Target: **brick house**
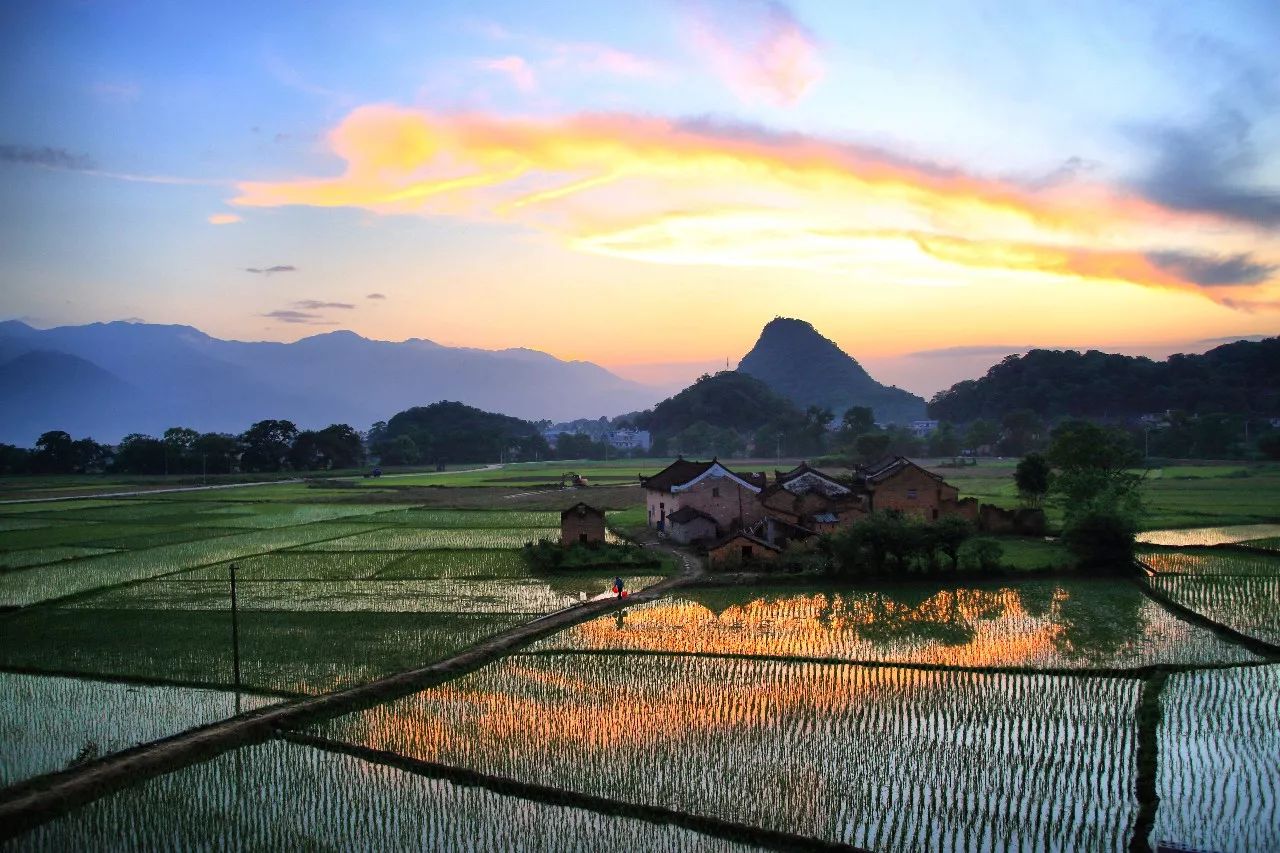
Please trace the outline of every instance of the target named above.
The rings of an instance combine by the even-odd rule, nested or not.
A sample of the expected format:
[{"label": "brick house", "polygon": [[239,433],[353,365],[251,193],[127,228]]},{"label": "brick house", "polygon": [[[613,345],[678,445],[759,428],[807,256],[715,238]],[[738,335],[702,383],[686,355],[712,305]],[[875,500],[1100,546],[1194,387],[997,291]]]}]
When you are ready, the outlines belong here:
[{"label": "brick house", "polygon": [[722,564],[729,562],[773,561],[777,559],[781,552],[781,548],[755,536],[739,531],[711,547],[708,552],[708,561],[713,564]]},{"label": "brick house", "polygon": [[799,466],[787,472],[775,472],[775,481],[759,494],[766,517],[817,532],[830,532],[863,516],[869,511],[869,496],[802,462]]},{"label": "brick house", "polygon": [[649,477],[640,476],[640,483],[646,493],[647,521],[649,527],[663,533],[667,530],[669,516],[682,508],[690,507],[704,514],[714,521],[719,536],[755,524],[765,516],[758,495],[765,488],[767,477],[763,472],[743,474],[733,472],[713,458],[710,462],[697,462],[679,459],[657,474]]},{"label": "brick house", "polygon": [[719,526],[713,517],[691,506],[684,506],[674,512],[668,514],[666,520],[666,531],[672,540],[681,544],[690,544],[698,542],[708,542],[717,538]]},{"label": "brick house", "polygon": [[895,509],[907,514],[917,515],[925,520],[935,520],[946,515],[961,515],[976,522],[978,506],[973,499],[960,501],[957,488],[946,483],[940,475],[931,472],[904,457],[895,456],[859,470],[856,480],[858,489],[867,495],[869,511],[876,512]]},{"label": "brick house", "polygon": [[561,544],[567,547],[578,543],[586,544],[603,543],[605,539],[605,515],[603,511],[580,502],[561,512]]}]

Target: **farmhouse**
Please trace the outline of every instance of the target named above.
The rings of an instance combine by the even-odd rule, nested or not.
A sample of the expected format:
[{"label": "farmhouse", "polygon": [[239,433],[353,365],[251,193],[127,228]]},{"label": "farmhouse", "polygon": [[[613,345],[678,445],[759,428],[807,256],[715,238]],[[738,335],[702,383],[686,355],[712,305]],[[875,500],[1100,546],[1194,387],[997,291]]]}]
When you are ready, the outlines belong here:
[{"label": "farmhouse", "polygon": [[561,512],[561,544],[565,546],[581,543],[586,544],[601,543],[605,542],[605,516],[603,511],[580,502]]},{"label": "farmhouse", "polygon": [[817,532],[828,532],[849,523],[866,514],[869,508],[868,496],[803,463],[788,472],[775,472],[775,482],[760,492],[760,499],[765,517]]},{"label": "farmhouse", "polygon": [[716,520],[706,513],[691,506],[685,506],[667,515],[667,533],[672,540],[682,544],[710,541],[716,538],[718,526]]},{"label": "farmhouse", "polygon": [[649,477],[641,476],[640,483],[646,492],[647,519],[648,527],[666,533],[670,516],[682,508],[691,508],[707,516],[716,525],[715,535],[720,536],[755,524],[765,516],[758,496],[767,483],[764,472],[743,474],[733,472],[713,458],[710,462],[696,462],[679,459],[657,474]]},{"label": "farmhouse", "polygon": [[946,483],[940,475],[930,472],[903,456],[894,456],[862,469],[856,475],[855,488],[867,496],[867,511],[878,512],[893,509],[929,520],[935,520],[946,515],[960,515],[976,522],[978,509],[976,499],[959,500],[957,488]]},{"label": "farmhouse", "polygon": [[777,559],[781,552],[781,548],[753,535],[740,531],[713,546],[708,550],[708,558],[711,563],[716,564],[738,561],[746,562],[763,560],[770,561]]}]

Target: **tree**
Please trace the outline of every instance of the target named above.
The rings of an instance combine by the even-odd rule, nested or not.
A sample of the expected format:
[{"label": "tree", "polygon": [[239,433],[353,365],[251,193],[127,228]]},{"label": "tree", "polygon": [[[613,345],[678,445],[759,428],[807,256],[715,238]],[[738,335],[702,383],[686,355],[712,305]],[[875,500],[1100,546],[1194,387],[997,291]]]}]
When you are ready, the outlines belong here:
[{"label": "tree", "polygon": [[188,473],[195,470],[199,460],[193,459],[193,451],[195,444],[199,437],[199,433],[195,430],[183,427],[170,427],[163,435],[163,442],[166,453],[166,471],[172,473]]},{"label": "tree", "polygon": [[288,455],[289,467],[294,470],[305,471],[317,470],[326,467],[318,432],[306,430],[297,433],[289,449]]},{"label": "tree", "polygon": [[1040,453],[1030,453],[1018,463],[1014,475],[1015,482],[1020,498],[1027,507],[1040,507],[1049,490],[1051,482],[1051,467],[1049,461]]},{"label": "tree", "polygon": [[1032,409],[1018,409],[1005,414],[1002,419],[1003,435],[1000,445],[1004,453],[1016,456],[1024,454],[1030,450],[1040,446],[1044,425],[1039,416]]},{"label": "tree", "polygon": [[203,433],[192,444],[193,465],[198,464],[202,473],[221,474],[229,474],[233,472],[239,457],[239,444],[235,436],[219,433]]},{"label": "tree", "polygon": [[1128,567],[1132,561],[1138,514],[1142,511],[1141,487],[1144,477],[1132,469],[1141,463],[1141,452],[1135,448],[1129,435],[1121,430],[1099,426],[1083,420],[1072,420],[1059,425],[1054,431],[1046,457],[1055,470],[1052,481],[1052,491],[1062,502],[1064,513],[1063,540],[1085,568],[1116,570]]},{"label": "tree", "polygon": [[422,459],[419,450],[415,442],[407,435],[400,435],[384,443],[377,449],[381,465],[411,465],[416,464]]},{"label": "tree", "polygon": [[77,473],[99,473],[105,470],[112,456],[111,450],[108,446],[97,443],[92,439],[87,437],[73,442],[73,471]]},{"label": "tree", "polygon": [[973,535],[974,529],[968,520],[959,516],[952,515],[942,517],[930,525],[932,542],[933,547],[943,553],[950,559],[952,571],[957,571],[959,567],[959,548]]},{"label": "tree", "polygon": [[362,464],[364,457],[364,449],[359,433],[348,424],[332,424],[317,432],[326,469],[356,468]]},{"label": "tree", "polygon": [[26,474],[31,470],[32,451],[9,444],[0,444],[0,475]]},{"label": "tree", "polygon": [[605,455],[605,443],[595,441],[588,435],[582,434],[562,433],[558,436],[555,452],[556,457],[560,459],[603,459]]},{"label": "tree", "polygon": [[74,440],[66,431],[54,430],[45,432],[37,439],[31,462],[33,473],[71,473],[75,466]]},{"label": "tree", "polygon": [[299,432],[296,426],[288,420],[263,420],[254,424],[239,437],[241,448],[240,466],[243,471],[259,472],[282,470],[288,462],[291,447]]},{"label": "tree", "polygon": [[122,473],[139,474],[161,474],[165,472],[165,444],[160,440],[148,435],[134,433],[125,436],[120,442],[113,461],[113,469]]},{"label": "tree", "polygon": [[862,462],[868,464],[882,457],[887,453],[892,439],[890,435],[882,432],[864,434],[855,439],[854,447],[857,454]]},{"label": "tree", "polygon": [[987,419],[979,418],[971,423],[965,433],[964,442],[965,448],[976,453],[981,448],[993,448],[1000,439],[1000,429],[995,423]]},{"label": "tree", "polygon": [[931,456],[954,456],[958,454],[961,448],[961,442],[950,422],[943,421],[929,436],[927,446]]},{"label": "tree", "polygon": [[1265,455],[1268,459],[1280,461],[1280,430],[1272,430],[1260,436],[1257,442],[1258,450]]},{"label": "tree", "polygon": [[871,432],[875,429],[874,413],[871,407],[855,406],[849,408],[843,415],[841,423],[841,431],[851,438],[855,438],[860,435]]}]

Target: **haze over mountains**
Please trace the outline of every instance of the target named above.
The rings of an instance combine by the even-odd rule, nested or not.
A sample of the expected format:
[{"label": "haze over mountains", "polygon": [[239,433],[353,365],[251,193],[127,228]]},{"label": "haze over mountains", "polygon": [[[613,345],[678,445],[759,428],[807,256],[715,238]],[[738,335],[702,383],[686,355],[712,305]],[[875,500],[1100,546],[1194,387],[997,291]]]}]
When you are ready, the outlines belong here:
[{"label": "haze over mountains", "polygon": [[409,407],[447,399],[522,418],[563,420],[584,415],[630,411],[654,404],[663,392],[623,379],[592,363],[562,360],[527,348],[495,351],[447,347],[420,338],[401,342],[372,341],[347,330],[318,335],[290,343],[225,341],[186,326],[115,322],[39,330],[19,321],[0,322],[0,441],[28,446],[44,430],[59,429],[113,443],[129,432],[156,433],[179,424],[203,431],[239,432],[262,418],[286,418],[307,429],[342,421],[361,428]]}]

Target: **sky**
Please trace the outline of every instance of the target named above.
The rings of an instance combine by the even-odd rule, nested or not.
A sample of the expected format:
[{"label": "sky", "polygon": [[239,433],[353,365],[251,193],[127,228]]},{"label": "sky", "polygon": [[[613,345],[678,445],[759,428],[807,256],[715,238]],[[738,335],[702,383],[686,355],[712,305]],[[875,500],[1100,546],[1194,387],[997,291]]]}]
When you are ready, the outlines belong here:
[{"label": "sky", "polygon": [[1162,355],[1280,332],[1280,8],[1275,2],[917,2],[702,0],[578,3],[332,3],[18,2],[0,5],[0,315],[42,327],[124,319],[192,325],[221,338],[287,341],[340,328],[387,341],[414,337],[485,349],[523,346],[598,363],[632,379],[669,384],[739,359],[774,315],[805,318],[884,380],[927,395],[1035,345]]}]

